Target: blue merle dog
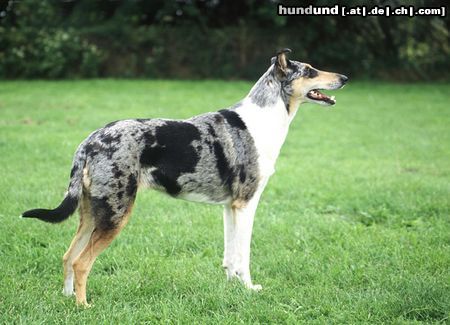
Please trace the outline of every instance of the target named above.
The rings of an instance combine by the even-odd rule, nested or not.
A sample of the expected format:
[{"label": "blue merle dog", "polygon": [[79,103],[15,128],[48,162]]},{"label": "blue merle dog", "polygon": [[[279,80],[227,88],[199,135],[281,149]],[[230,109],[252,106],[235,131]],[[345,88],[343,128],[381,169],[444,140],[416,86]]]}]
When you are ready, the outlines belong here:
[{"label": "blue merle dog", "polygon": [[194,201],[224,205],[224,253],[223,264],[228,279],[237,278],[249,289],[258,290],[262,287],[252,283],[250,272],[250,245],[254,215],[261,195],[270,177],[274,172],[275,163],[292,121],[300,104],[306,102],[328,105],[335,105],[335,99],[320,92],[319,89],[340,89],[349,79],[344,75],[317,70],[308,64],[287,59],[286,54],[291,51],[285,48],[272,58],[271,65],[245,98],[230,108],[197,116],[186,120],[148,119],[132,119],[113,122],[94,132],[80,144],[75,154],[67,193],[61,204],[53,210],[37,209],[26,211],[23,216],[55,223],[65,220],[79,208],[80,222],[77,232],[63,258],[64,272],[64,295],[73,295],[75,290],[77,304],[86,305],[86,282],[96,257],[111,243],[128,221],[138,188],[143,186],[162,191],[173,197]]}]

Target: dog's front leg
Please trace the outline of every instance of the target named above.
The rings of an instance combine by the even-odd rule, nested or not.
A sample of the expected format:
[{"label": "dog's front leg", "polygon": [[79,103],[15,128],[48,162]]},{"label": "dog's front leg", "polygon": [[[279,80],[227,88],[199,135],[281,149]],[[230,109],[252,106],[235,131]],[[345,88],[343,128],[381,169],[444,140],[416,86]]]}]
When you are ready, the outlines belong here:
[{"label": "dog's front leg", "polygon": [[224,212],[224,222],[225,248],[223,265],[226,270],[228,281],[237,277],[248,289],[258,290],[262,289],[261,285],[253,285],[250,273],[250,254],[251,240],[254,217],[259,200],[260,192],[248,202],[244,205],[239,207],[226,206]]},{"label": "dog's front leg", "polygon": [[235,228],[235,222],[233,210],[230,204],[226,204],[224,207],[223,217],[224,229],[224,254],[222,266],[226,270],[227,274],[227,279],[230,280],[231,278],[229,271],[232,262],[232,258],[234,253],[234,249],[233,244],[234,244]]}]

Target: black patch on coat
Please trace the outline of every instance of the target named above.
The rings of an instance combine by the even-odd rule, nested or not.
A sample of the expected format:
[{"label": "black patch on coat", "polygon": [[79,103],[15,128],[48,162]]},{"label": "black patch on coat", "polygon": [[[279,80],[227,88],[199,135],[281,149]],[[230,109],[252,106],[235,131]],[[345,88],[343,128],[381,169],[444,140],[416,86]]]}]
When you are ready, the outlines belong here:
[{"label": "black patch on coat", "polygon": [[113,166],[112,171],[115,178],[117,179],[121,178],[124,174],[122,170],[119,169],[116,163],[114,163]]},{"label": "black patch on coat", "polygon": [[190,123],[178,121],[166,121],[165,124],[156,128],[154,136],[156,144],[152,146],[146,145],[140,156],[140,162],[143,167],[155,167],[158,169],[153,171],[152,175],[156,183],[164,187],[169,194],[174,195],[178,194],[181,189],[177,182],[178,177],[182,174],[187,173],[193,173],[199,160],[199,156],[196,150],[192,144],[193,141],[200,140],[200,133],[198,129]]},{"label": "black patch on coat", "polygon": [[143,151],[140,157],[140,161],[143,166],[155,166],[160,162],[161,158],[164,154],[165,150],[166,149],[158,145],[158,146],[151,147],[153,146],[146,146]]},{"label": "black patch on coat", "polygon": [[70,178],[72,178],[78,169],[78,165],[74,165],[71,170],[70,174]]},{"label": "black patch on coat", "polygon": [[209,135],[210,135],[215,138],[216,136],[217,138],[217,135],[213,127],[209,124],[208,123],[208,128],[207,128]]},{"label": "black patch on coat", "polygon": [[86,144],[85,149],[86,155],[90,157],[94,157],[95,156],[99,153],[102,148],[97,142],[92,142],[94,143],[90,143]]},{"label": "black patch on coat", "polygon": [[118,192],[117,193],[117,197],[119,201],[123,198],[124,192],[125,191],[120,191]]},{"label": "black patch on coat", "polygon": [[240,182],[240,183],[244,183],[245,182],[247,177],[246,172],[243,166],[240,166],[239,178]]},{"label": "black patch on coat", "polygon": [[103,150],[105,151],[105,152],[108,158],[108,159],[112,159],[113,154],[119,149],[119,148],[115,146],[109,146]]},{"label": "black patch on coat", "polygon": [[116,226],[112,219],[115,214],[111,206],[108,202],[106,197],[91,197],[91,206],[96,223],[96,227],[102,230],[110,230],[116,227]]},{"label": "black patch on coat", "polygon": [[223,123],[224,119],[224,117],[222,115],[218,114],[214,116],[215,120],[215,123],[219,124]]},{"label": "black patch on coat", "polygon": [[102,142],[106,145],[111,145],[112,143],[116,143],[120,142],[121,136],[121,134],[118,134],[114,136],[108,134],[101,136],[100,141]]},{"label": "black patch on coat", "polygon": [[126,187],[126,194],[130,197],[134,196],[137,191],[137,180],[135,175],[131,174],[130,174],[128,178],[128,183]]},{"label": "black patch on coat", "polygon": [[152,146],[155,142],[156,141],[155,137],[152,133],[147,131],[142,134],[142,140],[144,141],[145,147],[147,147]]},{"label": "black patch on coat", "polygon": [[242,120],[237,113],[231,110],[223,109],[225,110],[220,110],[219,112],[227,121],[230,126],[243,130],[246,130],[247,128],[245,124]]},{"label": "black patch on coat", "polygon": [[174,196],[178,194],[181,190],[181,188],[179,184],[174,179],[169,177],[165,174],[159,170],[154,170],[151,174],[156,184],[160,186],[164,187],[167,193]]},{"label": "black patch on coat", "polygon": [[231,191],[232,184],[233,178],[233,171],[224,153],[223,147],[220,143],[216,141],[213,145],[214,145],[214,152],[216,159],[216,163],[220,178],[221,178],[223,184],[227,186],[227,188]]}]

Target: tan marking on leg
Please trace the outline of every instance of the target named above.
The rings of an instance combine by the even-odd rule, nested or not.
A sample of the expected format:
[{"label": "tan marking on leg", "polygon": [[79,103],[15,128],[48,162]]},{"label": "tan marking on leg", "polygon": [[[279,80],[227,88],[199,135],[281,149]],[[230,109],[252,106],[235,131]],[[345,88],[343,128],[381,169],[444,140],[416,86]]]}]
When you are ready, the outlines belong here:
[{"label": "tan marking on leg", "polygon": [[131,203],[123,217],[120,223],[116,228],[109,230],[103,230],[95,229],[92,234],[88,244],[76,259],[73,264],[73,266],[75,273],[75,285],[76,301],[77,305],[83,305],[88,307],[86,296],[86,285],[88,277],[94,262],[97,257],[102,251],[106,249],[127,223],[131,212],[133,203]]},{"label": "tan marking on leg", "polygon": [[244,208],[247,204],[248,202],[244,200],[240,199],[239,199],[232,201],[231,207],[233,210],[240,209]]},{"label": "tan marking on leg", "polygon": [[72,290],[71,290],[69,282],[73,280],[73,269],[72,264],[75,259],[85,247],[94,228],[93,221],[90,214],[89,208],[86,197],[83,195],[81,202],[79,211],[80,215],[80,222],[76,233],[68,249],[64,255],[63,258],[64,287],[63,292],[66,295],[70,295]]},{"label": "tan marking on leg", "polygon": [[88,171],[87,167],[84,167],[83,170],[83,184],[86,189],[89,189],[91,184],[91,179],[89,178]]}]

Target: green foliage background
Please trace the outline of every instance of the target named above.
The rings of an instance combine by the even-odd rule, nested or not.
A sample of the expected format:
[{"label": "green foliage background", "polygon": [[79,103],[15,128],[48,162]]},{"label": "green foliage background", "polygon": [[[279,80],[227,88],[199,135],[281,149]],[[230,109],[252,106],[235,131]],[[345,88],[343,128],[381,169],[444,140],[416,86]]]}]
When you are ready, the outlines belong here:
[{"label": "green foliage background", "polygon": [[[202,78],[236,78],[253,79],[259,76],[278,47],[291,47],[294,51],[293,57],[324,69],[332,69],[355,77],[406,80],[449,80],[449,58],[448,17],[317,17],[307,16],[281,17],[277,15],[277,3],[301,6],[313,5],[333,5],[338,2],[324,1],[287,1],[247,0],[238,2],[219,0],[181,0],[177,1],[147,0],[126,1],[90,0],[61,1],[23,0],[24,1],[2,1],[0,24],[0,78],[55,78],[122,77],[179,78],[187,79]],[[339,1],[340,5],[394,6],[407,5],[434,7],[447,5],[445,1],[434,0],[398,1],[347,1]]]}]

